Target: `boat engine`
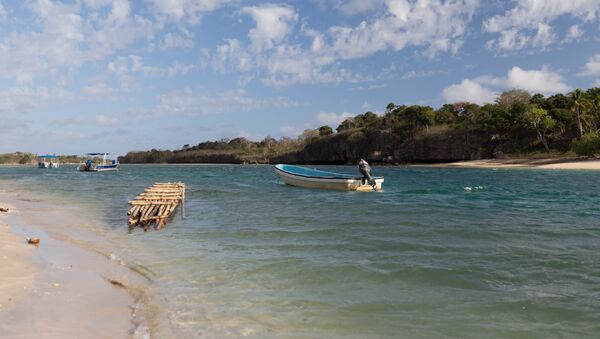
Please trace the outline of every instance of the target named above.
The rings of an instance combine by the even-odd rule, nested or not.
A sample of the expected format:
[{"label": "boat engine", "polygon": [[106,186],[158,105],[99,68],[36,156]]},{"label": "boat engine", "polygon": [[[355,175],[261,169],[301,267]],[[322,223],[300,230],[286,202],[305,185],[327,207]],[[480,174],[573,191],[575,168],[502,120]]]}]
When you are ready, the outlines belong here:
[{"label": "boat engine", "polygon": [[368,182],[374,189],[375,187],[375,182],[372,177],[370,171],[371,173],[371,169],[369,164],[363,159],[362,158],[359,162],[358,167],[360,172],[363,176],[363,184],[367,183]]}]

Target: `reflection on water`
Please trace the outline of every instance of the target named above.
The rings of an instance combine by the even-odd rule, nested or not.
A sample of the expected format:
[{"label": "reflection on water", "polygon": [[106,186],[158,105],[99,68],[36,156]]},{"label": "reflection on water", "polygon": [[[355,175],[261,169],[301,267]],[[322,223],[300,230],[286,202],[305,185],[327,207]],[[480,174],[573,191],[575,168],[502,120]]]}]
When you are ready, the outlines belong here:
[{"label": "reflection on water", "polygon": [[[384,191],[376,193],[339,192],[294,188],[281,184],[271,166],[226,166],[125,165],[116,173],[78,173],[68,166],[52,170],[18,167],[0,168],[0,180],[11,180],[11,187],[27,190],[46,200],[50,197],[71,213],[87,212],[78,229],[60,231],[94,234],[93,239],[104,239],[107,250],[150,277],[150,285],[166,311],[178,337],[210,336],[390,337],[540,337],[591,337],[600,330],[599,284],[600,280],[599,228],[600,173],[577,171],[374,168],[376,174],[385,176]],[[186,183],[186,219],[178,213],[162,232],[127,232],[127,201],[156,181],[182,181]],[[341,172],[355,173],[355,167],[324,167]]]}]

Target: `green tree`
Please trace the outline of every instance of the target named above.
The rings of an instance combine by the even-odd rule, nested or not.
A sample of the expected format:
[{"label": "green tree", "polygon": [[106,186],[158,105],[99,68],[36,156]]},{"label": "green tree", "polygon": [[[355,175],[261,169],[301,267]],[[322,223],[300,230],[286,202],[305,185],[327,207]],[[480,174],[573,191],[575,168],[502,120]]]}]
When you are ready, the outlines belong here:
[{"label": "green tree", "polygon": [[504,108],[508,110],[511,107],[518,103],[525,104],[525,105],[529,104],[532,98],[528,91],[517,89],[513,89],[508,91],[502,92],[498,98],[496,99],[496,103]]},{"label": "green tree", "polygon": [[534,107],[528,111],[525,115],[525,119],[530,126],[537,133],[538,137],[542,143],[547,152],[550,151],[547,140],[547,133],[553,130],[556,126],[556,122],[549,114],[546,110],[542,108]]},{"label": "green tree", "polygon": [[318,128],[319,134],[321,136],[325,136],[333,134],[333,130],[330,126],[326,125],[325,125]]},{"label": "green tree", "polygon": [[572,110],[575,115],[577,126],[580,138],[583,136],[584,132],[582,120],[582,116],[585,112],[588,105],[588,103],[585,97],[584,92],[580,89],[576,89],[571,95],[573,102]]},{"label": "green tree", "polygon": [[357,126],[355,122],[354,118],[346,118],[336,129],[337,133],[342,132],[351,129],[356,128]]},{"label": "green tree", "polygon": [[571,144],[572,149],[579,155],[584,156],[590,157],[595,155],[600,149],[600,137],[596,132],[592,132],[586,134],[578,139],[574,139]]},{"label": "green tree", "polygon": [[455,123],[458,119],[458,115],[454,108],[455,108],[455,105],[451,104],[443,104],[435,113],[435,124],[446,124],[450,125]]},{"label": "green tree", "polygon": [[298,140],[300,143],[305,145],[311,142],[319,137],[319,131],[314,129],[305,129],[302,133],[298,138]]},{"label": "green tree", "polygon": [[375,125],[375,123],[377,123],[379,119],[377,115],[370,111],[363,114],[361,114],[357,115],[354,119],[357,128],[369,127]]}]

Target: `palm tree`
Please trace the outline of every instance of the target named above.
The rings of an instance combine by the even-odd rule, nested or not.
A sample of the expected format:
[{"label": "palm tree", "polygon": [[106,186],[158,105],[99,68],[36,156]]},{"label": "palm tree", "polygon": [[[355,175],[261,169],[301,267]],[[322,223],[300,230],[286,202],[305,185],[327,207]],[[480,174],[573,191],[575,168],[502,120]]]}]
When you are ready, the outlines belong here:
[{"label": "palm tree", "polygon": [[584,110],[586,106],[586,99],[582,90],[578,88],[571,95],[573,101],[573,105],[572,109],[576,115],[577,125],[580,139],[583,135],[583,127],[581,115],[582,117]]}]

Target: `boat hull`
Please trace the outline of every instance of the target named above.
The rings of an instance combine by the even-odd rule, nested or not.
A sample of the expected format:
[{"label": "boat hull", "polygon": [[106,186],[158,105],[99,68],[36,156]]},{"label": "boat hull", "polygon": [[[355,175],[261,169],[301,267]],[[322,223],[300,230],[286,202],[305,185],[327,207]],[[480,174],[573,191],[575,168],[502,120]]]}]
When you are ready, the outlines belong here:
[{"label": "boat hull", "polygon": [[[288,172],[276,167],[276,172],[284,183],[293,186],[309,188],[326,189],[348,191],[372,191],[373,187],[367,183],[363,184],[362,178],[323,178],[298,175]],[[376,191],[382,190],[383,178],[374,178]]]},{"label": "boat hull", "polygon": [[110,165],[101,165],[89,167],[87,167],[83,164],[80,164],[77,168],[78,171],[91,172],[96,172],[111,171],[118,170],[118,164]]}]

